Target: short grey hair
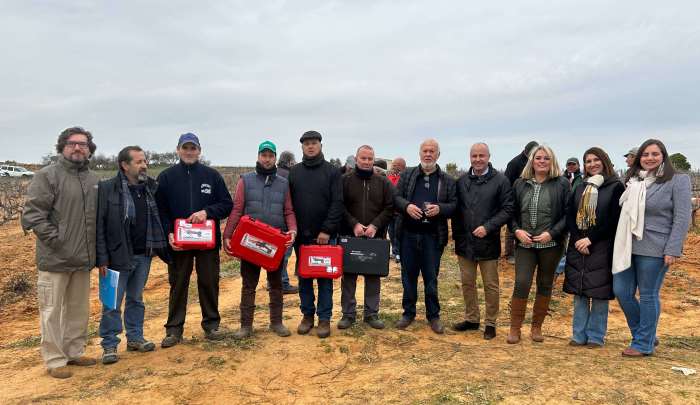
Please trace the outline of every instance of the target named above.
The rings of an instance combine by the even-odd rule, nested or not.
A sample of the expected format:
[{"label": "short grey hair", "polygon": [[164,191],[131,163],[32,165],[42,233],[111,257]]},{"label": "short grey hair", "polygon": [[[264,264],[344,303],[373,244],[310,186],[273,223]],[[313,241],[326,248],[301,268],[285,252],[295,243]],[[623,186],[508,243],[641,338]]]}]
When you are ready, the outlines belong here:
[{"label": "short grey hair", "polygon": [[428,144],[431,144],[435,146],[439,155],[440,151],[440,147],[439,144],[437,140],[433,138],[429,138],[427,139],[426,139],[420,144],[419,149],[419,153],[421,149],[422,151],[422,147]]}]

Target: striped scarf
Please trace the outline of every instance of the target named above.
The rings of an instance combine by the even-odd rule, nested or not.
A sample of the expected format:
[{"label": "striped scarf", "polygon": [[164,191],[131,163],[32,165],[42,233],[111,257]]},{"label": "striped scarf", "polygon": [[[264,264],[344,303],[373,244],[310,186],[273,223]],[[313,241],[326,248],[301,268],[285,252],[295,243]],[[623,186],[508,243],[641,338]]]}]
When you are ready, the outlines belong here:
[{"label": "striped scarf", "polygon": [[577,227],[581,230],[587,230],[596,225],[596,211],[598,200],[598,188],[604,183],[604,177],[601,175],[594,175],[585,179],[585,186],[578,209],[576,217],[576,221]]},{"label": "striped scarf", "polygon": [[[150,256],[157,249],[163,249],[167,245],[165,236],[154,195],[154,191],[146,183],[143,186],[146,197],[146,216],[147,220],[146,241],[146,250]],[[124,221],[130,224],[136,219],[135,205],[130,191],[127,177],[121,171],[118,173],[121,183],[120,193],[124,210]]]}]

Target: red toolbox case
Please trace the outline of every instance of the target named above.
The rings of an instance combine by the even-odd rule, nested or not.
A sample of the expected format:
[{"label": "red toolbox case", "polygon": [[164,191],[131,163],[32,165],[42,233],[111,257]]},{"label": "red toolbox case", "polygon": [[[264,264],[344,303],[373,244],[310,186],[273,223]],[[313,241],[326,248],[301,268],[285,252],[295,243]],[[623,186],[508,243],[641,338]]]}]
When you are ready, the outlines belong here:
[{"label": "red toolbox case", "polygon": [[259,266],[268,271],[277,271],[286,253],[286,244],[290,237],[278,229],[256,220],[246,215],[241,218],[230,240],[229,249],[234,256]]},{"label": "red toolbox case", "polygon": [[301,245],[298,260],[298,273],[300,277],[309,278],[324,278],[335,279],[341,277],[343,273],[343,247],[335,245]]},{"label": "red toolbox case", "polygon": [[187,222],[187,219],[176,219],[174,229],[174,244],[178,247],[188,250],[206,250],[216,248],[216,243],[215,220],[207,220],[203,223],[196,224]]}]

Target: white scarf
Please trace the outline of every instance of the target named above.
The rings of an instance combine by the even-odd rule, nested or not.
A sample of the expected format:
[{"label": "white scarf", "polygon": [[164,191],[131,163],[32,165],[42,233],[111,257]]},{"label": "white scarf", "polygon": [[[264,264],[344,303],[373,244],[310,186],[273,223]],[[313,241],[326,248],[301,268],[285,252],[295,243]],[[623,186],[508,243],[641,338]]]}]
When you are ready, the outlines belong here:
[{"label": "white scarf", "polygon": [[630,178],[626,189],[621,196],[619,202],[622,207],[615,237],[613,254],[612,273],[615,274],[631,268],[632,244],[632,239],[633,235],[637,240],[642,240],[644,228],[644,219],[646,200],[646,191],[656,180],[656,176],[650,175],[645,171],[640,171],[639,176]]}]

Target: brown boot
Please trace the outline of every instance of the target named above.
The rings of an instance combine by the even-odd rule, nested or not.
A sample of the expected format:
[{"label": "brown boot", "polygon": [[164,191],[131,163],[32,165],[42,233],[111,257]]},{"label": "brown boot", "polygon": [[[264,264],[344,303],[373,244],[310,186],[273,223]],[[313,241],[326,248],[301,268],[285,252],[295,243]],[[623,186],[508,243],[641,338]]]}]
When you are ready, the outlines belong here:
[{"label": "brown boot", "polygon": [[49,375],[55,378],[62,379],[70,378],[73,374],[66,365],[61,367],[59,367],[48,369],[47,371]]},{"label": "brown boot", "polygon": [[313,327],[314,325],[314,315],[304,315],[304,316],[301,322],[298,327],[297,332],[300,335],[304,335],[308,334]]},{"label": "brown boot", "polygon": [[331,333],[330,326],[330,321],[328,320],[319,320],[319,321],[316,333],[319,338],[324,338],[329,337]]},{"label": "brown boot", "polygon": [[525,314],[527,303],[527,299],[513,297],[511,301],[511,324],[509,333],[507,339],[507,343],[511,344],[515,344],[520,341],[522,324]]},{"label": "brown boot", "polygon": [[542,333],[542,325],[546,316],[548,313],[551,297],[549,296],[536,295],[536,296],[533,308],[533,312],[531,328],[531,339],[535,342],[544,342],[544,337]]}]

